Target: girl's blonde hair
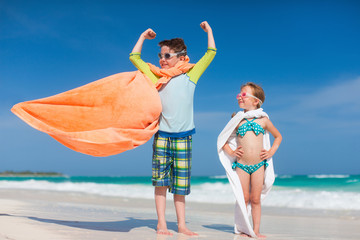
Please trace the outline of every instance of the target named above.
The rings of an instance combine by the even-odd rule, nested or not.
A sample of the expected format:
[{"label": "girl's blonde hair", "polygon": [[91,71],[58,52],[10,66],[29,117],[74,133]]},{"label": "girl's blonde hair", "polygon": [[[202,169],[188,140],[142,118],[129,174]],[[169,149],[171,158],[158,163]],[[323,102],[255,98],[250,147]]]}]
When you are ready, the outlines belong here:
[{"label": "girl's blonde hair", "polygon": [[[261,100],[263,105],[265,98],[265,94],[263,88],[259,85],[252,82],[247,82],[241,86],[241,90],[242,89],[247,86],[251,88],[253,92],[253,95]],[[261,106],[260,101],[259,104],[258,103],[257,108],[260,108]]]}]

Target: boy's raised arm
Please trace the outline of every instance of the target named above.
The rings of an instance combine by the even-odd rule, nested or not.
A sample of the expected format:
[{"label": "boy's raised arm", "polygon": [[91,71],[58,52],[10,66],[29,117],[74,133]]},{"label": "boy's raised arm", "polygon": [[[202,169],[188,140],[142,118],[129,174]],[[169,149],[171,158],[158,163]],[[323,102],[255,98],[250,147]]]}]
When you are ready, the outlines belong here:
[{"label": "boy's raised arm", "polygon": [[214,40],[212,28],[210,26],[207,21],[205,21],[200,24],[200,27],[207,33],[208,37],[208,49],[206,53],[196,64],[188,73],[188,75],[190,78],[190,80],[196,84],[198,80],[205,70],[209,65],[215,56],[216,55],[216,51],[215,40]]},{"label": "boy's raised arm", "polygon": [[151,80],[154,84],[158,81],[158,77],[155,74],[151,72],[150,67],[142,60],[140,54],[141,56],[142,47],[145,40],[146,39],[153,39],[156,37],[156,33],[151,29],[149,28],[141,34],[131,53],[130,54],[130,60],[134,65],[134,66],[151,79]]},{"label": "boy's raised arm", "polygon": [[213,35],[212,29],[208,23],[209,22],[205,21],[200,24],[200,25],[202,29],[206,32],[207,32],[208,36],[208,48],[211,48],[216,49],[215,42]]},{"label": "boy's raised arm", "polygon": [[156,37],[156,33],[150,28],[149,28],[141,34],[139,38],[132,51],[132,53],[141,53],[143,44],[146,38],[150,40],[155,38]]}]

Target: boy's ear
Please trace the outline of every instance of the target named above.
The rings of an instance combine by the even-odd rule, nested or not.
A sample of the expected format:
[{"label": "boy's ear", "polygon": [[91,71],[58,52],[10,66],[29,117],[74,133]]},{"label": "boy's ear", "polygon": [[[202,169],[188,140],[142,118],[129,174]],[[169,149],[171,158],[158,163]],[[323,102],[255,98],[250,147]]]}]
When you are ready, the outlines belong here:
[{"label": "boy's ear", "polygon": [[184,61],[185,60],[185,56],[180,56],[180,61]]}]

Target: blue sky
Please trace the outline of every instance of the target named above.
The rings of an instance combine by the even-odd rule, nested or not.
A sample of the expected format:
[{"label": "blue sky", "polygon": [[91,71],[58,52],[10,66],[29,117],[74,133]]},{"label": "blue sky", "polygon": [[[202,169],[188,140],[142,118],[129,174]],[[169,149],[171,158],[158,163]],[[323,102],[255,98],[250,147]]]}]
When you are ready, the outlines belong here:
[{"label": "blue sky", "polygon": [[135,1],[125,4],[120,1],[30,1],[0,0],[0,171],[11,170],[56,171],[71,175],[151,175],[151,141],[131,151],[107,158],[97,158],[75,152],[61,145],[47,135],[31,128],[10,112],[12,105],[24,101],[50,96],[119,72],[136,70],[127,57],[141,33],[150,27],[158,33],[155,40],[145,42],[142,53],[145,61],[157,63],[158,41],[178,37],[184,38],[192,62],[199,60],[206,51],[207,37],[198,24],[207,19],[213,30],[218,52],[213,62],[200,79],[195,94],[195,121],[197,132],[194,136],[193,149],[193,175],[223,175],[224,171],[217,157],[216,138],[229,119],[232,112],[239,110],[235,97],[241,84],[248,81],[253,81],[262,85],[267,96],[263,107],[283,136],[283,143],[274,157],[275,171],[279,174],[360,174],[359,156],[360,112],[360,3],[356,1],[201,1],[187,1],[163,3],[163,1]]}]

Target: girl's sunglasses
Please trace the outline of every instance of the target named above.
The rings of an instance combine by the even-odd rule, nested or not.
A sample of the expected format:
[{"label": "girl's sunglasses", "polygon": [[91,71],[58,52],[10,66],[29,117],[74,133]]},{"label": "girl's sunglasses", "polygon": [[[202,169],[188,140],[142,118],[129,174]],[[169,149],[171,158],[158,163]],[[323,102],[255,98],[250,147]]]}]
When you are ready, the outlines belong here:
[{"label": "girl's sunglasses", "polygon": [[260,99],[253,95],[246,92],[243,92],[236,95],[238,96],[235,98],[239,99],[241,96],[241,98],[250,97],[254,98],[258,100],[259,100],[261,106],[263,103]]},{"label": "girl's sunglasses", "polygon": [[166,58],[164,59],[169,59],[175,56],[177,56],[181,54],[186,54],[186,53],[183,49],[183,51],[175,53],[167,53],[161,54],[163,53],[158,53],[158,55],[159,59]]}]

